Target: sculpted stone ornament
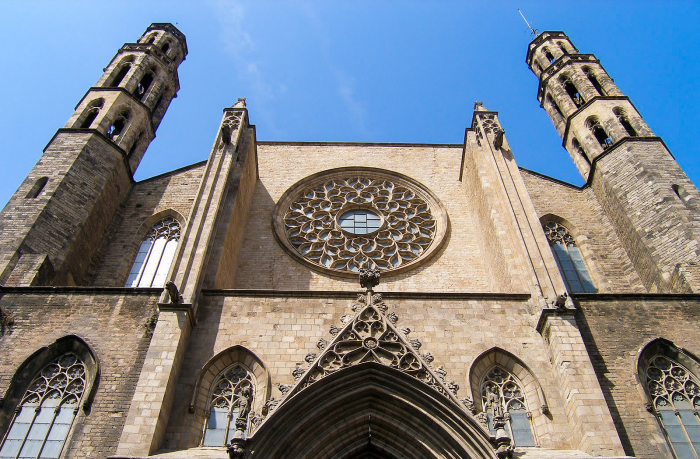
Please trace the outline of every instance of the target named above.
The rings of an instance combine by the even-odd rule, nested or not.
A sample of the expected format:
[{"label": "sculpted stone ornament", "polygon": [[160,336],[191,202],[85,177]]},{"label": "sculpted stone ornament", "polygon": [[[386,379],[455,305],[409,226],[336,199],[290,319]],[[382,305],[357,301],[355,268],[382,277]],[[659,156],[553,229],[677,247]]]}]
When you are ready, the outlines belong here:
[{"label": "sculpted stone ornament", "polygon": [[360,283],[361,287],[371,292],[380,282],[380,273],[379,269],[360,268],[360,275],[359,273]]},{"label": "sculpted stone ornament", "polygon": [[296,381],[302,377],[305,371],[302,367],[298,366],[292,372],[293,378],[294,376],[294,381]]},{"label": "sculpted stone ornament", "polygon": [[343,325],[347,324],[352,318],[352,316],[347,314],[343,314],[345,315],[341,316],[340,320]]},{"label": "sculpted stone ornament", "polygon": [[283,397],[290,391],[292,387],[293,386],[280,383],[277,384],[278,389],[282,394]]},{"label": "sculpted stone ornament", "polygon": [[454,381],[450,381],[448,384],[448,389],[456,396],[458,391],[459,391],[460,386]]},{"label": "sculpted stone ornament", "polygon": [[183,298],[174,282],[168,281],[165,286],[165,290],[166,290],[169,296],[170,300],[173,305],[178,305],[184,302]]},{"label": "sculpted stone ornament", "polygon": [[473,415],[476,414],[476,408],[472,399],[472,398],[468,396],[461,400],[464,405]]},{"label": "sculpted stone ornament", "polygon": [[506,132],[502,129],[497,129],[495,135],[494,143],[494,147],[499,150],[502,148],[504,139],[504,134]]},{"label": "sculpted stone ornament", "polygon": [[240,459],[244,457],[246,453],[245,440],[239,439],[234,438],[227,446],[227,452],[230,459]]},{"label": "sculpted stone ornament", "polygon": [[402,333],[407,336],[410,334],[411,330],[410,328],[406,327],[405,327],[401,329]]},{"label": "sculpted stone ornament", "polygon": [[317,344],[317,348],[321,351],[323,351],[327,345],[328,343],[325,339],[321,338],[318,342]]},{"label": "sculpted stone ornament", "polygon": [[238,98],[238,101],[230,108],[246,108],[246,99],[244,98]]},{"label": "sculpted stone ornament", "polygon": [[417,351],[422,345],[422,343],[417,339],[412,339],[411,338],[410,343]]},{"label": "sculpted stone ornament", "polygon": [[443,366],[439,366],[439,367],[435,369],[435,373],[444,381],[447,374],[447,372],[444,368]]},{"label": "sculpted stone ornament", "polygon": [[340,331],[340,329],[335,325],[331,325],[331,326],[329,331],[332,336],[337,336],[337,335]]},{"label": "sculpted stone ornament", "polygon": [[387,315],[387,319],[393,324],[395,325],[398,321],[398,317],[393,311]]},{"label": "sculpted stone ornament", "polygon": [[316,353],[310,353],[306,355],[304,360],[309,364],[314,363],[312,362],[316,359],[317,355]]},{"label": "sculpted stone ornament", "polygon": [[431,352],[426,352],[423,356],[425,360],[428,365],[431,365],[434,360],[434,357]]}]

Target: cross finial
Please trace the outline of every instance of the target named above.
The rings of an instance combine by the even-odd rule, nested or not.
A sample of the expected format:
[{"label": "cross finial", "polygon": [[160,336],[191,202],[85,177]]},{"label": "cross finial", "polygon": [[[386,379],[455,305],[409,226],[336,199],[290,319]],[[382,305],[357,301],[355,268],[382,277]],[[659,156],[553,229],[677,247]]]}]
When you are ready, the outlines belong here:
[{"label": "cross finial", "polygon": [[518,11],[523,19],[526,23],[530,31],[533,36],[537,36],[539,34],[538,33],[537,29],[532,27],[532,22],[528,22],[523,14],[519,8]]}]

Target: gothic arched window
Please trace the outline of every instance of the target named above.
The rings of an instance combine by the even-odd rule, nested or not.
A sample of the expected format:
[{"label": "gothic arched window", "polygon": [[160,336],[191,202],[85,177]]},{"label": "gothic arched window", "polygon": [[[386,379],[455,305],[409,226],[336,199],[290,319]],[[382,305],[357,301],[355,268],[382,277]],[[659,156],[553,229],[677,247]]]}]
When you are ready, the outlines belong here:
[{"label": "gothic arched window", "polygon": [[624,128],[629,136],[634,137],[638,135],[636,131],[629,120],[624,110],[619,107],[613,109],[614,114],[620,123]]},{"label": "gothic arched window", "polygon": [[585,101],[580,93],[576,87],[571,80],[567,77],[562,77],[560,81],[564,88],[567,93],[576,107],[579,108],[585,104]]},{"label": "gothic arched window", "polygon": [[700,420],[697,413],[700,408],[700,382],[687,368],[676,361],[666,356],[658,354],[651,358],[646,369],[646,389],[652,402],[652,406],[662,425],[675,456],[680,459],[697,459],[700,455]]},{"label": "gothic arched window", "polygon": [[569,292],[574,293],[594,293],[597,291],[593,284],[582,257],[574,239],[566,228],[558,223],[554,222],[546,222],[543,227],[559,269],[566,281]]},{"label": "gothic arched window", "polygon": [[44,367],[30,384],[19,405],[9,430],[0,449],[0,458],[59,458],[72,423],[77,411],[86,386],[86,370],[84,362],[74,352],[67,352]]},{"label": "gothic arched window", "polygon": [[126,287],[162,287],[165,283],[166,278],[176,250],[180,235],[180,225],[173,217],[166,217],[155,224],[142,243],[139,250],[126,283]]},{"label": "gothic arched window", "polygon": [[482,404],[488,416],[488,427],[492,434],[496,433],[493,424],[494,417],[503,416],[506,421],[506,431],[512,439],[515,446],[528,447],[536,446],[532,432],[529,412],[526,406],[525,398],[521,383],[516,377],[500,366],[494,366],[484,377],[480,385],[480,392],[482,399]]},{"label": "gothic arched window", "polygon": [[613,145],[613,139],[609,136],[596,117],[590,117],[586,122],[587,127],[594,136],[603,149],[606,149]]},{"label": "gothic arched window", "polygon": [[203,440],[203,446],[219,446],[226,445],[233,436],[237,429],[242,430],[247,433],[249,413],[253,402],[254,392],[253,377],[249,371],[239,364],[234,364],[223,371],[214,382],[210,397],[206,427]]}]

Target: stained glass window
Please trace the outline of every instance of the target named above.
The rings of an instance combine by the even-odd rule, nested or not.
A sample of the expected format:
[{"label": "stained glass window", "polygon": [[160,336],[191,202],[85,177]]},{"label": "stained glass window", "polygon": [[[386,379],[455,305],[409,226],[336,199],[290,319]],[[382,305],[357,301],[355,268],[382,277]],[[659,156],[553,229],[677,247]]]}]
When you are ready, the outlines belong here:
[{"label": "stained glass window", "polygon": [[66,353],[43,368],[37,377],[32,381],[23,397],[11,426],[0,448],[0,459],[54,459],[59,457],[76,413],[85,388],[86,372],[84,362],[75,353]]},{"label": "stained glass window", "polygon": [[210,399],[208,419],[203,441],[203,446],[221,446],[227,444],[233,436],[236,430],[235,421],[240,418],[245,420],[246,425],[245,432],[247,433],[248,418],[254,395],[254,388],[252,376],[246,369],[239,364],[235,364],[223,371],[215,381]]},{"label": "stained glass window", "polygon": [[494,366],[486,375],[482,381],[481,386],[482,403],[487,414],[489,430],[492,434],[496,434],[493,424],[494,413],[502,413],[506,419],[506,431],[512,439],[515,446],[528,447],[536,447],[531,428],[530,415],[526,407],[525,399],[521,384],[512,374],[498,366]]},{"label": "stained glass window", "polygon": [[543,227],[559,269],[566,281],[569,292],[574,293],[594,293],[598,291],[594,286],[586,267],[582,256],[573,238],[565,227],[555,222],[548,222],[543,225]]},{"label": "stained glass window", "polygon": [[168,217],[158,222],[151,230],[141,245],[126,283],[126,287],[161,287],[165,284],[166,278],[176,250],[180,235],[180,225],[175,219]]},{"label": "stained glass window", "polygon": [[679,459],[700,459],[700,423],[697,412],[700,407],[700,384],[694,375],[679,363],[663,355],[657,355],[650,360],[646,372],[647,382],[647,390],[652,400],[653,407],[663,427],[674,454]]}]

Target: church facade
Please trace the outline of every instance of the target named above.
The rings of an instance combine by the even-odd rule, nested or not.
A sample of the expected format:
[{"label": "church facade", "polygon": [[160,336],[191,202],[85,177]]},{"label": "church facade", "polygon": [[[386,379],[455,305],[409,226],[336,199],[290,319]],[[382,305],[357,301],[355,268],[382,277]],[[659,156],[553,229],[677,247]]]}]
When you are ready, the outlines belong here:
[{"label": "church facade", "polygon": [[208,160],[136,183],[132,177],[179,87],[177,69],[188,53],[185,36],[171,24],[155,23],[134,43],[125,43],[46,147],[42,157],[0,214],[0,458],[405,458],[700,458],[700,267],[700,193],[593,54],[582,54],[563,32],[542,32],[528,46],[525,61],[538,79],[538,97],[586,183],[580,188],[517,166],[497,113],[477,102],[462,144],[394,144],[258,141],[243,98],[225,110]]}]

